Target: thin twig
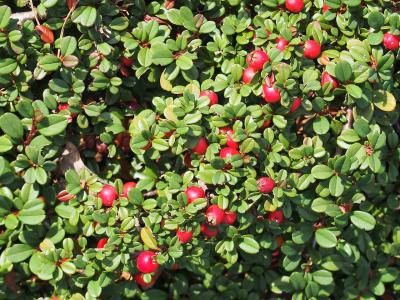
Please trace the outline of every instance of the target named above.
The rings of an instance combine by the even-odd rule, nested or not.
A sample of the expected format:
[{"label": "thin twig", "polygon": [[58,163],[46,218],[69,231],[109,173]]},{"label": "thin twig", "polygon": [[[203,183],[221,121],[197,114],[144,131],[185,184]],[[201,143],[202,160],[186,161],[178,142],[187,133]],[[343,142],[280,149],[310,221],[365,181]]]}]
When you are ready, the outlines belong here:
[{"label": "thin twig", "polygon": [[36,9],[33,4],[33,0],[30,0],[30,6],[32,11],[34,15],[34,17],[37,23],[37,25],[40,25],[40,22],[38,18]]},{"label": "thin twig", "polygon": [[[73,6],[72,6],[64,20],[62,27],[61,27],[59,39],[61,40],[63,37],[66,24],[76,7],[79,2],[79,0],[77,0]],[[60,57],[60,50],[62,49],[58,49],[57,53],[57,57]]]}]

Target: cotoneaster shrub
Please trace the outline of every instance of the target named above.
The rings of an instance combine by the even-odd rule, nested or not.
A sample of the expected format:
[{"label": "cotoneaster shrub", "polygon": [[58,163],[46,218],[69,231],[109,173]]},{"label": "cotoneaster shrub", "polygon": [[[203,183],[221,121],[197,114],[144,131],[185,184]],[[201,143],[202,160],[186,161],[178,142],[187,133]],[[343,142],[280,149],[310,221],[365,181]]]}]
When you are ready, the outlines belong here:
[{"label": "cotoneaster shrub", "polygon": [[127,299],[398,299],[400,295],[399,105],[400,89],[399,53],[400,29],[399,2],[388,0],[266,0],[262,1],[216,0],[149,1],[139,0],[0,0],[0,294],[2,299]]}]

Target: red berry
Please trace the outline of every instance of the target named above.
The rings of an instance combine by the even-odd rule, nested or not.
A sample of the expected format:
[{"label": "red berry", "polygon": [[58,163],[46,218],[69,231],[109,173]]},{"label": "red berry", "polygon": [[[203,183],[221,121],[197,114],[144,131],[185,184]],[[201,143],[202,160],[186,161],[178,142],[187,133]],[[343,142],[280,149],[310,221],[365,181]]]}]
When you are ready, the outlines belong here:
[{"label": "red berry", "polygon": [[221,133],[226,135],[227,139],[226,145],[229,147],[237,149],[239,147],[238,143],[233,140],[232,137],[235,133],[232,129],[228,127],[223,127],[225,128],[221,128],[220,131]]},{"label": "red berry", "polygon": [[243,82],[246,84],[250,83],[256,74],[257,72],[254,68],[250,67],[247,67],[244,71],[242,77]]},{"label": "red berry", "polygon": [[138,256],[136,262],[137,267],[140,272],[145,273],[150,273],[154,272],[158,269],[159,265],[156,261],[156,256],[157,256],[155,252],[148,250],[146,251],[141,251]]},{"label": "red berry", "polygon": [[258,190],[262,193],[270,193],[272,192],[274,187],[275,187],[275,183],[271,178],[267,177],[262,177],[257,180],[257,182]]},{"label": "red berry", "polygon": [[327,72],[323,72],[321,75],[321,85],[324,86],[325,84],[332,83],[332,88],[335,89],[339,86],[338,81],[328,73]]},{"label": "red berry", "polygon": [[294,113],[301,105],[302,101],[302,99],[298,97],[299,98],[294,99],[294,100],[290,108],[290,113]]},{"label": "red berry", "polygon": [[201,226],[200,230],[202,234],[203,233],[206,237],[212,238],[210,237],[215,237],[218,233],[218,229],[210,228],[204,223],[202,223]]},{"label": "red berry", "polygon": [[265,120],[262,126],[260,127],[263,128],[263,129],[267,127],[271,124],[272,117],[271,119]]},{"label": "red berry", "polygon": [[209,106],[211,106],[217,104],[218,104],[218,97],[216,93],[210,90],[205,90],[200,93],[200,97],[201,97],[205,96],[209,98],[210,101]]},{"label": "red berry", "polygon": [[315,59],[320,56],[321,51],[321,47],[319,43],[317,41],[313,40],[309,40],[305,42],[304,49],[304,56],[307,58],[311,59]]},{"label": "red berry", "polygon": [[285,5],[288,11],[292,12],[293,13],[298,13],[302,11],[304,7],[304,1],[302,0],[286,0]]},{"label": "red berry", "polygon": [[326,4],[324,3],[322,7],[322,12],[324,13],[328,11],[329,11],[330,7]]},{"label": "red berry", "polygon": [[389,33],[385,33],[384,36],[383,42],[384,46],[387,50],[394,51],[398,49],[399,48],[400,38],[394,35]]},{"label": "red berry", "polygon": [[99,240],[96,247],[98,249],[103,249],[108,241],[108,238],[103,238]]},{"label": "red berry", "polygon": [[226,224],[231,225],[235,223],[237,217],[237,213],[232,211],[225,211],[224,222]]},{"label": "red berry", "polygon": [[204,198],[205,196],[205,192],[202,188],[195,186],[190,186],[186,189],[185,193],[188,199],[188,204],[189,204],[196,200],[200,198]]},{"label": "red berry", "polygon": [[134,277],[135,282],[142,287],[142,288],[147,289],[151,287],[155,284],[157,278],[154,276],[151,277],[151,281],[148,283],[144,281],[144,274],[142,273],[137,273],[139,274],[135,274]]},{"label": "red berry", "polygon": [[113,186],[109,185],[104,185],[102,189],[98,194],[98,196],[102,201],[103,206],[110,207],[113,205],[114,199],[115,201],[118,197],[118,194],[116,190]]},{"label": "red berry", "polygon": [[351,212],[352,210],[352,205],[348,203],[344,203],[340,205],[339,208],[342,212],[342,213]]},{"label": "red berry", "polygon": [[124,66],[128,67],[132,65],[133,64],[133,60],[132,58],[128,58],[124,56],[122,56],[121,55],[120,60]]},{"label": "red berry", "polygon": [[131,189],[136,187],[136,182],[127,182],[125,183],[124,183],[121,195],[123,197],[128,197],[128,194]]},{"label": "red berry", "polygon": [[177,229],[176,235],[181,243],[184,244],[188,243],[192,238],[193,234],[193,232],[191,231],[184,231],[179,228]]},{"label": "red berry", "polygon": [[240,155],[240,153],[237,149],[229,147],[227,147],[220,150],[220,157],[223,159],[231,157],[235,155]]},{"label": "red berry", "polygon": [[268,220],[272,222],[278,222],[276,223],[281,224],[284,219],[284,217],[282,211],[281,211],[275,210],[277,211],[270,212],[268,216]]},{"label": "red berry", "polygon": [[66,103],[62,103],[64,104],[59,104],[58,107],[59,112],[60,111],[64,110],[68,110],[69,109],[69,105]]},{"label": "red berry", "polygon": [[192,147],[192,152],[197,153],[199,155],[203,155],[206,151],[208,146],[207,141],[204,137],[200,137],[197,144],[193,149]]},{"label": "red berry", "polygon": [[96,150],[98,153],[105,154],[108,152],[108,145],[104,143],[97,143],[96,146]]},{"label": "red berry", "polygon": [[206,213],[206,217],[208,224],[212,226],[216,226],[220,224],[224,221],[225,216],[225,212],[223,209],[219,208],[219,206],[215,204],[212,205],[207,208]]},{"label": "red berry", "polygon": [[279,89],[272,87],[271,87],[266,84],[264,84],[263,87],[263,92],[264,100],[269,103],[274,103],[279,102],[281,98],[280,91]]},{"label": "red berry", "polygon": [[256,71],[261,70],[263,67],[265,63],[269,61],[269,57],[268,56],[263,50],[259,49],[257,49],[248,54],[246,58],[246,62],[249,67],[254,69]]},{"label": "red berry", "polygon": [[287,45],[288,45],[288,41],[287,41],[282,37],[280,37],[276,39],[277,44],[276,47],[278,50],[283,51],[285,50]]}]

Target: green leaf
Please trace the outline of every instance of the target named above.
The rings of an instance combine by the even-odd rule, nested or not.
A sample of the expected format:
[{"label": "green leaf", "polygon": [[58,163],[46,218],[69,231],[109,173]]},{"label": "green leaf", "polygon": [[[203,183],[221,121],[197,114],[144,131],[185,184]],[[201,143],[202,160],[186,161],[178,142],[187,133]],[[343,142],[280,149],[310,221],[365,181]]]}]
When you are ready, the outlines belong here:
[{"label": "green leaf", "polygon": [[152,53],[152,60],[154,64],[164,66],[169,64],[173,62],[173,55],[171,51],[165,44],[161,43],[156,43],[151,46]]},{"label": "green leaf", "polygon": [[372,97],[374,105],[380,109],[380,110],[388,112],[393,111],[395,110],[396,106],[396,100],[394,96],[390,92],[381,90],[374,90],[373,93]]},{"label": "green leaf", "polygon": [[57,56],[50,54],[43,56],[38,59],[38,66],[47,72],[50,72],[58,70],[61,65],[61,61],[60,60]]},{"label": "green leaf", "polygon": [[66,117],[61,115],[50,115],[46,117],[38,124],[38,131],[45,136],[52,136],[60,134],[65,131],[65,130],[67,126],[68,122]]},{"label": "green leaf", "polygon": [[334,176],[330,179],[329,184],[329,190],[332,196],[337,197],[341,196],[344,190],[344,186],[343,186],[341,177],[339,176]]},{"label": "green leaf", "polygon": [[369,231],[375,228],[376,222],[375,218],[370,214],[366,212],[362,211],[354,211],[351,217],[350,218],[351,222],[357,227],[364,230]]},{"label": "green leaf", "polygon": [[341,82],[345,82],[351,79],[352,75],[352,68],[350,64],[346,61],[340,61],[336,64],[335,69],[335,77]]},{"label": "green leaf", "polygon": [[385,20],[383,15],[378,11],[373,11],[369,14],[368,18],[368,22],[369,26],[375,29],[379,30],[384,23]]},{"label": "green leaf", "polygon": [[327,118],[323,116],[319,117],[317,117],[313,122],[313,130],[318,134],[325,134],[329,131],[330,125],[330,124]]},{"label": "green leaf", "polygon": [[326,165],[317,165],[312,168],[311,173],[316,179],[325,179],[330,178],[333,174],[333,170],[329,167]]},{"label": "green leaf", "polygon": [[[0,29],[2,29],[6,28],[9,23],[11,16],[11,11],[10,7],[3,5],[4,6],[0,6]],[[1,71],[1,67],[0,69]]]},{"label": "green leaf", "polygon": [[316,242],[323,248],[331,248],[336,247],[337,243],[337,239],[333,232],[330,231],[330,230],[323,228],[322,229],[318,229],[315,234]]},{"label": "green leaf", "polygon": [[6,75],[11,73],[15,71],[18,65],[16,61],[14,59],[8,58],[4,58],[0,59],[0,75]]},{"label": "green leaf", "polygon": [[88,6],[82,6],[75,10],[75,11],[72,17],[74,23],[79,23],[85,27],[89,27],[93,26],[97,18],[97,12],[96,8]]},{"label": "green leaf", "polygon": [[157,242],[153,235],[153,234],[150,228],[146,227],[143,227],[141,230],[140,235],[142,240],[145,245],[151,249],[158,250]]},{"label": "green leaf", "polygon": [[361,88],[356,85],[352,84],[349,84],[345,86],[346,90],[352,97],[357,98],[357,99],[362,97],[362,92]]},{"label": "green leaf", "polygon": [[13,139],[17,140],[21,140],[23,138],[24,132],[21,122],[21,121],[15,114],[7,112],[0,117],[0,127],[7,135]]},{"label": "green leaf", "polygon": [[113,19],[110,24],[109,26],[113,29],[118,31],[122,31],[128,28],[129,24],[129,19],[125,17],[118,17],[114,19]]},{"label": "green leaf", "polygon": [[87,288],[89,295],[95,298],[99,297],[101,295],[102,289],[98,282],[96,281],[90,280],[92,281],[89,281]]},{"label": "green leaf", "polygon": [[15,263],[21,262],[25,260],[32,255],[34,249],[30,246],[25,244],[14,244],[12,247],[8,248],[6,253],[6,257],[10,262]]},{"label": "green leaf", "polygon": [[67,36],[63,37],[60,43],[60,51],[62,56],[65,56],[73,54],[75,52],[77,45],[77,41],[75,37],[71,36]]},{"label": "green leaf", "polygon": [[242,236],[242,241],[239,245],[240,248],[245,252],[251,254],[255,254],[259,252],[260,247],[257,241],[250,235],[244,235],[246,236]]},{"label": "green leaf", "polygon": [[312,273],[312,275],[313,281],[321,285],[325,286],[329,285],[333,282],[333,278],[332,273],[326,270],[319,270]]},{"label": "green leaf", "polygon": [[176,59],[176,63],[180,68],[180,69],[184,70],[188,70],[192,68],[193,66],[193,62],[191,58],[186,54],[182,54],[184,55],[179,56],[177,60]]}]

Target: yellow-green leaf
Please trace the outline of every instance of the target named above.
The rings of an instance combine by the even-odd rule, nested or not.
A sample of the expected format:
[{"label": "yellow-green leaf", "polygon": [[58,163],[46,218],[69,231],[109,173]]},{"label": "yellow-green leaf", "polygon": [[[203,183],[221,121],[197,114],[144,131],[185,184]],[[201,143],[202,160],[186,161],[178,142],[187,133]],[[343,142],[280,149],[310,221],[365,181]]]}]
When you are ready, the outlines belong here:
[{"label": "yellow-green leaf", "polygon": [[389,112],[395,110],[396,106],[396,100],[394,96],[390,92],[381,90],[378,90],[373,92],[373,101],[376,107],[378,107],[380,110]]},{"label": "yellow-green leaf", "polygon": [[145,245],[151,249],[159,250],[156,239],[154,237],[151,229],[147,227],[143,227],[145,228],[142,228],[140,234],[141,238]]}]

